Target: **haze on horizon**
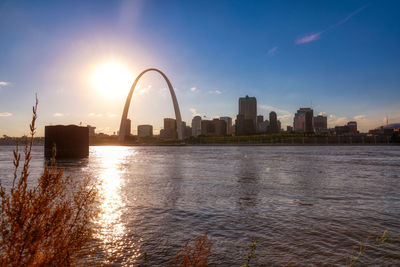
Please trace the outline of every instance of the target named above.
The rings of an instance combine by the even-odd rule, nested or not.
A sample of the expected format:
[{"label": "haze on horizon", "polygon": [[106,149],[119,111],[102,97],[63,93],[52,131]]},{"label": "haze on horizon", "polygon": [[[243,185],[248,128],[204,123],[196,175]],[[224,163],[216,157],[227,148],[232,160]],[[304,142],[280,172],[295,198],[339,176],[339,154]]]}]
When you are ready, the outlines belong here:
[{"label": "haze on horizon", "polygon": [[[247,95],[257,97],[259,114],[266,116],[272,110],[276,111],[283,127],[293,124],[293,115],[298,108],[312,106],[315,114],[322,113],[328,115],[328,127],[345,124],[348,120],[356,120],[362,132],[384,124],[385,117],[389,117],[389,123],[400,122],[400,2],[394,1],[172,1],[15,1],[7,0],[0,3],[0,135],[20,136],[27,133],[35,94],[38,93],[39,103],[38,136],[43,135],[44,124],[88,124],[96,126],[99,132],[112,133],[118,130],[124,102],[134,79],[143,70],[150,67],[158,68],[166,74],[175,88],[183,120],[190,124],[193,116],[198,114],[210,118],[222,116],[235,117],[238,111],[238,98]],[[132,120],[132,130],[139,124],[152,124],[157,132],[161,127],[164,117],[175,117],[167,85],[157,73],[148,73],[141,80],[132,101],[129,116]]]}]

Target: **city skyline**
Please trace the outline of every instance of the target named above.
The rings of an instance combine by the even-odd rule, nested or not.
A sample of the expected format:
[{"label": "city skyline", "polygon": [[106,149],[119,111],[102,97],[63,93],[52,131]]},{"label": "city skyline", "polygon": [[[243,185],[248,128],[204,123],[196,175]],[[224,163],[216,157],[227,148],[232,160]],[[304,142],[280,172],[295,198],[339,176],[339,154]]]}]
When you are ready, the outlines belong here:
[{"label": "city skyline", "polygon": [[[38,135],[43,135],[44,125],[71,124],[95,125],[100,132],[112,133],[117,131],[124,101],[136,76],[147,67],[158,67],[170,78],[180,104],[183,121],[189,123],[196,114],[210,119],[225,116],[235,118],[237,111],[237,98],[246,95],[257,96],[258,114],[266,118],[271,110],[276,111],[283,128],[293,124],[293,117],[299,107],[312,107],[316,115],[323,113],[327,115],[329,128],[356,120],[360,130],[364,132],[384,124],[387,115],[390,123],[400,122],[400,76],[399,59],[400,29],[398,19],[400,4],[394,1],[364,1],[325,3],[315,1],[306,5],[294,2],[265,2],[211,1],[184,3],[171,1],[167,4],[153,1],[124,1],[88,3],[46,3],[45,8],[39,3],[4,1],[0,4],[0,34],[3,38],[0,71],[0,135],[20,136],[26,133],[35,92],[39,98]],[[155,74],[149,74],[139,83],[128,116],[132,121],[132,129],[141,124],[153,124],[155,133],[162,128],[163,118],[175,116],[167,88],[163,80]],[[101,79],[114,70],[118,83]]]}]

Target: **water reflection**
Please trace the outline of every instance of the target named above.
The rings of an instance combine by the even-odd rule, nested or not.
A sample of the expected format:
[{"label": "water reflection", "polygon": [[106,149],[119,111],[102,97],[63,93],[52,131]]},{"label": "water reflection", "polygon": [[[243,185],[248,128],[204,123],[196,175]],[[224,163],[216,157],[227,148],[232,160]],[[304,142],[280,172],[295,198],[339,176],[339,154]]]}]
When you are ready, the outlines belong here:
[{"label": "water reflection", "polygon": [[[95,157],[99,162],[96,163],[98,169],[97,178],[99,182],[100,207],[100,213],[97,221],[96,222],[99,228],[99,230],[96,235],[97,239],[101,240],[101,244],[103,251],[107,254],[109,261],[115,261],[115,259],[123,256],[124,241],[124,237],[127,233],[126,226],[122,219],[125,206],[125,202],[122,196],[121,191],[124,186],[125,182],[123,178],[123,173],[126,172],[126,168],[123,168],[124,163],[133,152],[124,147],[102,147],[100,148],[95,148]],[[135,244],[132,244],[131,260],[140,256],[139,250],[137,249]]]}]

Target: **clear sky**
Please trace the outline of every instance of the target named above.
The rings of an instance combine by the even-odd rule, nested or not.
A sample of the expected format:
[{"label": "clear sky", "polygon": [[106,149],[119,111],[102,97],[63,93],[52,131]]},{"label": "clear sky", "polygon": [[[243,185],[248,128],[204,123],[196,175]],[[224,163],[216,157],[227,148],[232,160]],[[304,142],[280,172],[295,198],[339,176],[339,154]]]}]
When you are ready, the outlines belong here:
[{"label": "clear sky", "polygon": [[[35,92],[39,99],[38,135],[43,135],[44,124],[90,124],[96,126],[98,131],[110,133],[118,129],[124,103],[132,82],[141,71],[149,67],[159,68],[168,76],[175,88],[183,119],[190,123],[194,113],[207,117],[228,116],[235,117],[238,111],[238,98],[247,95],[257,97],[259,114],[266,116],[272,110],[276,111],[284,126],[293,123],[293,115],[299,107],[312,106],[315,114],[327,114],[329,126],[342,125],[350,120],[356,119],[362,131],[382,125],[387,115],[390,122],[400,122],[400,1],[160,1],[8,1],[0,0],[0,134],[18,136],[27,133]],[[155,129],[161,129],[163,117],[174,117],[173,107],[165,83],[157,73],[148,73],[142,79],[134,95],[129,114],[134,130],[138,124],[153,124]]]}]

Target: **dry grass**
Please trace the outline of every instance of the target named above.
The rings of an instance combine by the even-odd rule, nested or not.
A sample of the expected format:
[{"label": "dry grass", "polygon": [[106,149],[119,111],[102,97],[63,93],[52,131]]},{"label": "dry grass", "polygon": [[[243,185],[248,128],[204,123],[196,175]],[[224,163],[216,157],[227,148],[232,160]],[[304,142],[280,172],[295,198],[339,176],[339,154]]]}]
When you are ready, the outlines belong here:
[{"label": "dry grass", "polygon": [[210,255],[212,244],[210,240],[207,236],[207,232],[202,236],[196,238],[195,245],[193,248],[190,246],[188,240],[182,248],[180,248],[175,257],[169,264],[169,266],[178,267],[201,267],[208,266],[208,259]]},{"label": "dry grass", "polygon": [[0,225],[0,266],[61,266],[70,265],[81,256],[83,256],[83,248],[92,239],[92,220],[96,213],[95,201],[97,193],[95,185],[91,184],[88,179],[81,182],[75,182],[63,174],[63,170],[57,167],[53,158],[50,164],[45,166],[43,174],[38,178],[36,186],[28,188],[29,169],[33,139],[35,132],[35,124],[37,117],[37,108],[38,102],[36,98],[30,130],[30,134],[23,153],[25,157],[20,175],[18,175],[22,155],[18,151],[18,145],[14,153],[14,177],[11,189],[7,190],[0,185],[1,212]]}]

